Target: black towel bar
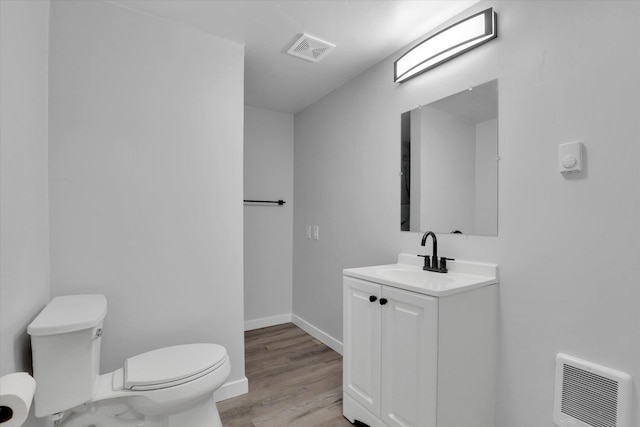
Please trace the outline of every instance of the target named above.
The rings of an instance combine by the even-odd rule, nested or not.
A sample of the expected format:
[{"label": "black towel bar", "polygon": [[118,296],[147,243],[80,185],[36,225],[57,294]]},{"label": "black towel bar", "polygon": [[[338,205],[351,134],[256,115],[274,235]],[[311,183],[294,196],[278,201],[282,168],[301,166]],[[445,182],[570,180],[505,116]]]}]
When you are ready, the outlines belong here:
[{"label": "black towel bar", "polygon": [[275,204],[282,205],[286,203],[285,201],[281,200],[274,201],[262,200],[246,200],[245,198],[244,203],[262,203]]}]

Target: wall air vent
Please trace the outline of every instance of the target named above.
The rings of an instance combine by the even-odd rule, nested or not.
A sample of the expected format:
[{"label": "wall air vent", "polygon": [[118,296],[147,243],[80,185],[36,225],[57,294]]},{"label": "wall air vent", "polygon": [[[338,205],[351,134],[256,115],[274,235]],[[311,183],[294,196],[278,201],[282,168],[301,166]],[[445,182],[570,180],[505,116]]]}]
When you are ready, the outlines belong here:
[{"label": "wall air vent", "polygon": [[632,380],[630,376],[624,373],[570,356],[560,353],[556,356],[556,375],[555,386],[554,419],[556,426],[561,427],[631,427],[631,404]]},{"label": "wall air vent", "polygon": [[306,34],[302,34],[299,39],[294,42],[287,52],[289,54],[309,61],[316,62],[320,61],[323,58],[335,47],[335,45],[308,35]]}]

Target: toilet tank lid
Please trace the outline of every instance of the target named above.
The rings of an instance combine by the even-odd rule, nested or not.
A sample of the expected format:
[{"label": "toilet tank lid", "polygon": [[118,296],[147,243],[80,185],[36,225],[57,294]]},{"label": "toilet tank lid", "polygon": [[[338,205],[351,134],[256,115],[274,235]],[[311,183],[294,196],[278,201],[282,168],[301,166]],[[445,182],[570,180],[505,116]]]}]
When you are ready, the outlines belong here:
[{"label": "toilet tank lid", "polygon": [[104,319],[107,311],[107,301],[104,295],[96,294],[89,295],[74,295],[55,297],[49,303],[29,325],[27,331],[32,336],[44,336],[72,332],[95,327]]}]

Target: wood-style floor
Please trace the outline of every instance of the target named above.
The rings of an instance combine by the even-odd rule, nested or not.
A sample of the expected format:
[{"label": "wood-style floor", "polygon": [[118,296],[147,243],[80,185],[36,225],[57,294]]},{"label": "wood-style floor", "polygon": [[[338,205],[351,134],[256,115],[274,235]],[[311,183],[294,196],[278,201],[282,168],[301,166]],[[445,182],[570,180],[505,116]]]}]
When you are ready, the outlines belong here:
[{"label": "wood-style floor", "polygon": [[342,415],[342,357],[334,351],[294,325],[290,323],[245,332],[245,369],[249,384],[249,393],[217,403],[223,427],[282,427],[287,426],[326,427],[353,426]]}]

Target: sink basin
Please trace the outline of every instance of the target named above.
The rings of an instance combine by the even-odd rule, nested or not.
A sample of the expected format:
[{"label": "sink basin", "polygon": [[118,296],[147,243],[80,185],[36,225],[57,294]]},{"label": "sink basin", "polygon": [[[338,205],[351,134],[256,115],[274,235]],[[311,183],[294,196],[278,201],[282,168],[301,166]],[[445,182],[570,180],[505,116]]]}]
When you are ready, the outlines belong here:
[{"label": "sink basin", "polygon": [[436,288],[441,288],[453,283],[455,280],[449,277],[445,274],[425,271],[421,269],[399,268],[384,268],[377,271],[380,277],[396,282],[400,282]]}]

